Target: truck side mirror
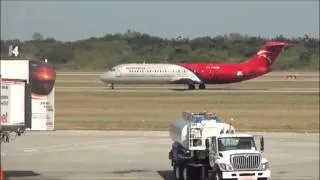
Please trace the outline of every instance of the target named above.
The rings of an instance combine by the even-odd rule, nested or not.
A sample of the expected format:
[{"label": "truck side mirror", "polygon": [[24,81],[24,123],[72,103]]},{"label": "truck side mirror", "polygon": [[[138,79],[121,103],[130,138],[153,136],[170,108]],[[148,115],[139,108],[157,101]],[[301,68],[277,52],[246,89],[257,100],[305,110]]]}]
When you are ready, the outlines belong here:
[{"label": "truck side mirror", "polygon": [[260,139],[260,150],[263,151],[264,151],[264,139],[263,135]]}]

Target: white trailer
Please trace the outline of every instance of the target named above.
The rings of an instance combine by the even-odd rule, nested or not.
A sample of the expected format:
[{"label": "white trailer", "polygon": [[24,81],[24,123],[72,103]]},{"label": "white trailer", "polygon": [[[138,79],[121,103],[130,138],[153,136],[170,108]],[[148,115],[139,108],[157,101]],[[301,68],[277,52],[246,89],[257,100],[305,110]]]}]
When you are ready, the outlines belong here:
[{"label": "white trailer", "polygon": [[16,79],[1,79],[0,83],[1,87],[0,96],[1,101],[0,120],[0,142],[4,141],[5,142],[9,141],[9,132],[15,132],[19,135],[23,133],[28,124],[28,115],[30,118],[30,113],[28,113],[28,108],[26,108],[26,105],[31,102],[31,97],[27,94],[28,90],[26,80]]},{"label": "white trailer", "polygon": [[25,80],[27,88],[27,95],[31,97],[26,99],[26,103],[25,107],[28,114],[27,121],[27,128],[30,130],[54,130],[54,118],[55,113],[54,98],[55,88],[53,87],[50,93],[46,95],[40,95],[37,93],[41,88],[50,86],[47,80],[41,80],[41,76],[47,77],[48,74],[40,72],[46,72],[44,65],[40,61],[32,60],[0,60],[0,76],[4,79],[8,79]]},{"label": "white trailer", "polygon": [[185,180],[196,179],[198,180],[210,178],[217,180],[226,179],[241,179],[252,180],[250,179],[266,180],[271,174],[268,161],[262,155],[264,148],[264,141],[262,136],[260,140],[260,151],[257,147],[253,135],[236,133],[234,127],[226,123],[221,122],[219,118],[213,114],[204,112],[195,114],[187,112],[183,112],[180,118],[172,121],[170,125],[170,136],[173,141],[172,148],[169,153],[169,159],[173,168],[174,177],[178,180]]}]

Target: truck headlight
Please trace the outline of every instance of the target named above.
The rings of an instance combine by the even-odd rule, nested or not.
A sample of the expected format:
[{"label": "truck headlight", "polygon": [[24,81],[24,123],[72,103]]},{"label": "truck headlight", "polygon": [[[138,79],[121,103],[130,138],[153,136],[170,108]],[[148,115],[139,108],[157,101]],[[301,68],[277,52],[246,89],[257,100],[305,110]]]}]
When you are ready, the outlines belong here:
[{"label": "truck headlight", "polygon": [[259,169],[262,170],[267,170],[269,167],[269,162],[265,162],[267,163],[261,163]]},{"label": "truck headlight", "polygon": [[219,163],[220,170],[223,171],[232,171],[233,169],[231,165],[222,163],[220,165]]}]

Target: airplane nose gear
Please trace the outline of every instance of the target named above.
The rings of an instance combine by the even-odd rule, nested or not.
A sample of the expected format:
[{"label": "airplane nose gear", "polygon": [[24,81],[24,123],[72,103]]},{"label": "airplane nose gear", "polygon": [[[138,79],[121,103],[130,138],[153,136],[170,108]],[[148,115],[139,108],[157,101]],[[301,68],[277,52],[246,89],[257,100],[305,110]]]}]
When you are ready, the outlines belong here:
[{"label": "airplane nose gear", "polygon": [[111,89],[114,89],[114,85],[113,82],[110,86]]}]

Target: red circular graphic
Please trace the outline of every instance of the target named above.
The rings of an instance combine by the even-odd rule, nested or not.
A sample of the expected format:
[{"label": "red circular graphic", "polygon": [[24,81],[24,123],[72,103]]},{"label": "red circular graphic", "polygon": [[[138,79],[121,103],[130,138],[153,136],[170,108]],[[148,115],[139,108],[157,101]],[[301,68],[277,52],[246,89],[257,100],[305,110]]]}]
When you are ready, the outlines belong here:
[{"label": "red circular graphic", "polygon": [[54,66],[52,64],[40,61],[30,61],[30,80],[32,89],[32,93],[34,93],[40,95],[49,95],[53,88],[55,83],[56,78],[56,74]]}]

